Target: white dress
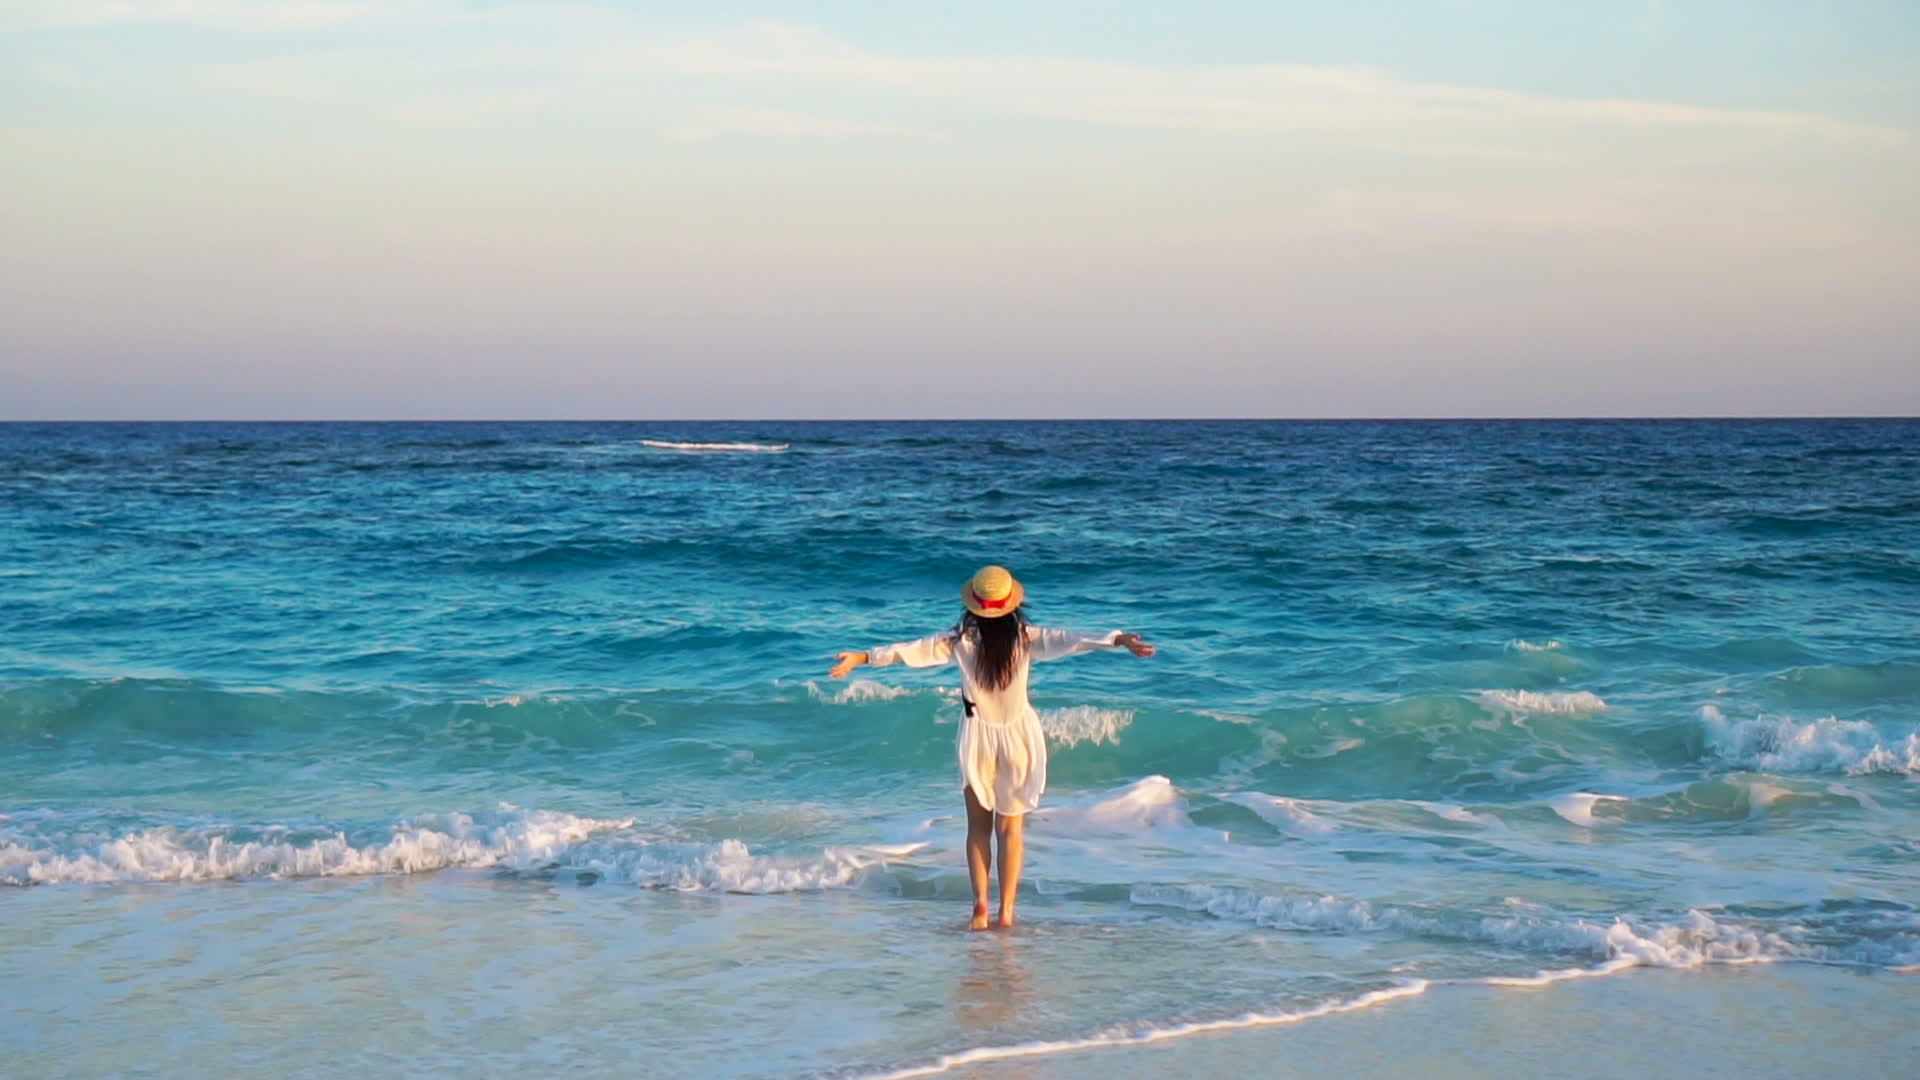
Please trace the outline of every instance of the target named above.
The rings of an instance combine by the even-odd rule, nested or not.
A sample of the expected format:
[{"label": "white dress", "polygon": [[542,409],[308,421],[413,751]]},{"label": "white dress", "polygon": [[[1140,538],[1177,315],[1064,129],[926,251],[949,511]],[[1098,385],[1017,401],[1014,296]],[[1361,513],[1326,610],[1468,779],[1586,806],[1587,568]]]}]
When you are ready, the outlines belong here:
[{"label": "white dress", "polygon": [[1096,636],[1028,626],[1025,632],[1025,647],[1018,651],[1011,680],[998,691],[981,686],[975,675],[979,643],[971,636],[948,631],[914,641],[870,649],[868,663],[879,667],[899,662],[911,667],[929,667],[956,661],[961,674],[963,695],[975,706],[961,721],[957,744],[962,779],[984,808],[1008,816],[1024,814],[1036,808],[1046,784],[1047,746],[1039,719],[1026,694],[1031,661],[1059,658],[1095,649],[1115,646],[1120,630]]}]

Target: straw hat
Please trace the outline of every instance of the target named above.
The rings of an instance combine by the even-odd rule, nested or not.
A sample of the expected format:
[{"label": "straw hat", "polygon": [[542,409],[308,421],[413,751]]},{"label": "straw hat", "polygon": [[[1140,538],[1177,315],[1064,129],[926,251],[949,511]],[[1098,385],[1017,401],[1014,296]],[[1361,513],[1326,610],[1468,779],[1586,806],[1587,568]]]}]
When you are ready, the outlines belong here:
[{"label": "straw hat", "polygon": [[1018,608],[1024,597],[1024,587],[1003,566],[991,565],[980,569],[961,590],[962,600],[967,609],[976,615],[985,618],[1004,616]]}]

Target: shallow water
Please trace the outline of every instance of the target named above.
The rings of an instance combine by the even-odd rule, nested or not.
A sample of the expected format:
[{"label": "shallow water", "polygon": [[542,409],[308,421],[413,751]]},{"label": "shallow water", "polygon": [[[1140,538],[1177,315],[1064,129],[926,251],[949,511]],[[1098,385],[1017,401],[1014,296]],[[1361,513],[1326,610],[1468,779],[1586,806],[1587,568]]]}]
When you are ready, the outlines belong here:
[{"label": "shallow water", "polygon": [[[690,1059],[716,1077],[908,1071],[981,1047],[1111,1038],[1324,1008],[1442,980],[1780,959],[1888,972],[1920,964],[1920,494],[1920,422],[1667,422],[0,425],[0,883],[0,983],[38,988],[1,1022],[32,1063],[72,1074],[179,1073],[237,1060],[293,1074],[588,1063],[630,1073]],[[1037,669],[1034,694],[1055,744],[1049,797],[1031,824],[1024,924],[1011,935],[967,935],[950,674],[889,669],[829,683],[831,654],[950,626],[959,582],[988,560],[1013,566],[1046,625],[1137,630],[1162,643],[1158,658],[1084,655]],[[108,1016],[148,1050],[98,1040]]]}]

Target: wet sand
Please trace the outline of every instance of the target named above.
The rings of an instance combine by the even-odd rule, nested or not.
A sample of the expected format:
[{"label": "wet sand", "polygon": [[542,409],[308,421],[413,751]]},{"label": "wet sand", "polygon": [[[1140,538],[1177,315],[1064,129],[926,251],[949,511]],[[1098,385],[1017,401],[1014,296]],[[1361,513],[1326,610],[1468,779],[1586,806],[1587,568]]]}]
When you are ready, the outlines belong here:
[{"label": "wet sand", "polygon": [[1080,1050],[957,1066],[941,1075],[977,1080],[1114,1080],[1119,1077],[1289,1077],[1352,1080],[1463,1080],[1486,1077],[1616,1080],[1621,1077],[1762,1080],[1835,1076],[1856,1080],[1907,1080],[1920,1074],[1920,975],[1798,965],[1752,965],[1689,971],[1643,969],[1528,988],[1449,983],[1371,1007],[1284,1024],[1197,1035],[1148,1045]]}]

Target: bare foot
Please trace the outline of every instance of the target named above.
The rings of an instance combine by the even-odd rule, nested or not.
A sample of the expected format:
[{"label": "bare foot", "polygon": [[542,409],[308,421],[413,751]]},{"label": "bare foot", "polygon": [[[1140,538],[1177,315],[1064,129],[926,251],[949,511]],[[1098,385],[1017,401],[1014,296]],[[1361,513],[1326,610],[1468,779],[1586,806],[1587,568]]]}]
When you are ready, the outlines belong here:
[{"label": "bare foot", "polygon": [[1011,929],[1015,924],[1015,915],[1011,912],[1003,911],[993,925],[994,929]]},{"label": "bare foot", "polygon": [[979,901],[974,904],[969,930],[978,931],[989,929],[989,924],[987,912],[988,908],[986,902]]}]

